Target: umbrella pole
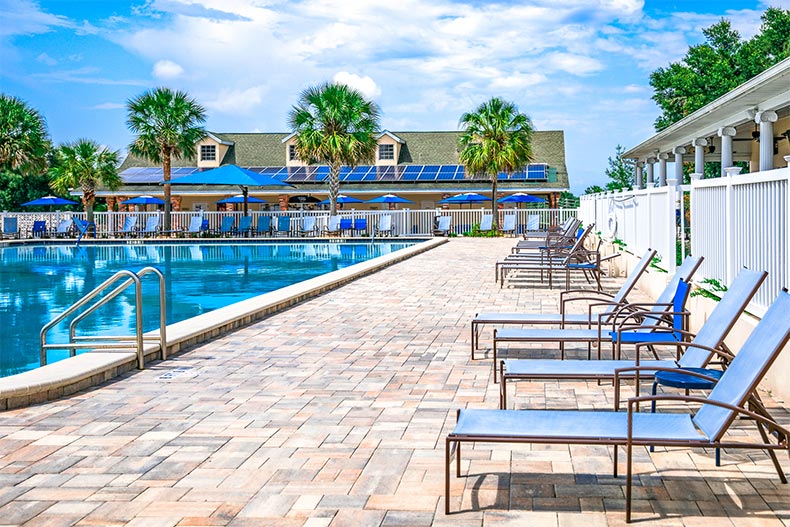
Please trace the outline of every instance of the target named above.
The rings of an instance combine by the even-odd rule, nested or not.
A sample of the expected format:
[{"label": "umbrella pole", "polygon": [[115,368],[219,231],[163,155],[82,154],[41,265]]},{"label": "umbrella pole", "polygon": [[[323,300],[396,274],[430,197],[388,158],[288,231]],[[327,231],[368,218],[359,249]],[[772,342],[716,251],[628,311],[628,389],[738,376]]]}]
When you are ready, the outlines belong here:
[{"label": "umbrella pole", "polygon": [[244,186],[241,186],[242,193],[244,198],[243,215],[246,216],[248,215],[248,187]]}]

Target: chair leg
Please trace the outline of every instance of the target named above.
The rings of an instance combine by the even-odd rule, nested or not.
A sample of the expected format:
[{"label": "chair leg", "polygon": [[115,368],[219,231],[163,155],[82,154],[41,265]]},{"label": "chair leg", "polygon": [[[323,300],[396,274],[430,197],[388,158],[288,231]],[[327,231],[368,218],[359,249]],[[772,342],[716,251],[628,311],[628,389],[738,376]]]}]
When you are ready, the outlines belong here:
[{"label": "chair leg", "polygon": [[[657,393],[658,382],[654,381],[652,385],[651,393],[654,397]],[[654,400],[652,401],[651,402],[651,413],[655,413],[656,407],[656,401]],[[649,448],[650,453],[655,451],[655,449],[653,445],[652,444]],[[718,453],[718,448],[717,451]]]},{"label": "chair leg", "polygon": [[506,378],[501,370],[500,396],[500,409],[503,410],[507,409],[507,405],[506,398],[507,400],[506,382]]},{"label": "chair leg", "polygon": [[474,319],[471,324],[471,360],[475,360],[475,350],[477,346],[477,324]]},{"label": "chair leg", "polygon": [[632,487],[632,480],[633,476],[632,471],[632,452],[633,446],[631,442],[629,441],[626,448],[627,451],[626,456],[627,471],[626,478],[626,516],[625,520],[627,524],[631,522],[631,509]]},{"label": "chair leg", "polygon": [[[787,483],[787,479],[783,471],[781,466],[778,461],[775,451],[771,449],[767,449],[767,452],[782,483],[785,484]],[[761,422],[756,422],[759,431],[762,439],[764,443],[768,444],[769,440],[767,433],[765,431],[764,427]],[[718,454],[718,448],[716,453]],[[718,455],[717,459],[718,462]]]},{"label": "chair leg", "polygon": [[497,370],[496,366],[497,360],[497,331],[495,328],[494,333],[493,344],[492,348],[493,352],[493,379],[494,383],[497,383]]},{"label": "chair leg", "polygon": [[450,465],[451,461],[450,440],[449,438],[446,439],[445,460],[445,514],[448,515],[450,514],[450,508],[449,504],[450,496]]}]

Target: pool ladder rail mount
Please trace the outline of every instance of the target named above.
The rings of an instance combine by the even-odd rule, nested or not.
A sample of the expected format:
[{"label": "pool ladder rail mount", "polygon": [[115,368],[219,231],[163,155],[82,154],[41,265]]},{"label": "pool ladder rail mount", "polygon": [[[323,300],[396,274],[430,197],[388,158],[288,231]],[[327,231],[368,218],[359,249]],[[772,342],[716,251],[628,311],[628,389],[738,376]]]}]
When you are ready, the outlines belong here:
[{"label": "pool ladder rail mount", "polygon": [[[40,332],[40,366],[47,365],[47,349],[70,349],[70,357],[75,357],[77,349],[136,349],[138,369],[144,369],[144,343],[151,341],[159,341],[162,361],[166,359],[167,351],[166,324],[166,287],[164,275],[158,268],[148,266],[136,272],[129,270],[122,270],[117,272],[45,325]],[[135,293],[135,335],[76,336],[76,328],[78,323],[125,291],[130,285],[134,285]],[[159,335],[144,336],[142,325],[142,277],[151,273],[155,274],[159,283],[159,299],[160,321]],[[47,343],[47,333],[55,326],[81,309],[89,306],[74,317],[69,324],[69,343]],[[99,297],[99,295],[123,279],[126,279],[106,295]]]}]

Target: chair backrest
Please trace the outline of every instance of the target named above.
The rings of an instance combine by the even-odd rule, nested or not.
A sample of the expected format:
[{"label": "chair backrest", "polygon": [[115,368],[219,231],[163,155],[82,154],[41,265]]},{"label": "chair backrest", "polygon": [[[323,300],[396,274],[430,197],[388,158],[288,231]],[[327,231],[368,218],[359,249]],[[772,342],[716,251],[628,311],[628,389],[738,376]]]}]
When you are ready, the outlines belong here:
[{"label": "chair backrest", "polygon": [[577,238],[574,244],[569,251],[565,257],[565,262],[566,264],[576,257],[576,253],[580,252],[583,247],[587,237],[594,227],[594,224],[589,224],[587,228],[583,229]]},{"label": "chair backrest", "polygon": [[291,217],[287,215],[282,215],[278,217],[278,226],[277,230],[283,232],[290,231],[290,227]]},{"label": "chair backrest", "polygon": [[220,230],[221,233],[226,233],[232,230],[235,223],[235,216],[224,216],[221,223]]},{"label": "chair backrest", "polygon": [[[628,276],[627,279],[612,299],[613,304],[621,303],[625,300],[627,296],[633,289],[641,276],[647,268],[655,255],[657,251],[649,248],[643,255],[637,264]],[[613,305],[610,309],[609,306],[605,311],[609,312],[617,306]]]},{"label": "chair backrest", "polygon": [[257,233],[266,233],[270,232],[271,228],[271,216],[267,215],[262,215],[264,216],[259,216],[257,227]]},{"label": "chair backrest", "polygon": [[306,232],[311,232],[315,230],[316,220],[316,216],[304,216],[303,221],[302,230]]},{"label": "chair backrest", "polygon": [[503,223],[500,231],[507,232],[514,232],[516,227],[516,221],[517,219],[516,214],[507,214],[503,216]]},{"label": "chair backrest", "polygon": [[656,300],[656,303],[660,303],[664,304],[672,302],[677,288],[677,282],[682,279],[687,282],[689,282],[700,265],[704,258],[702,257],[693,257],[689,256],[684,261],[667,284],[665,288]]},{"label": "chair backrest", "polygon": [[72,226],[74,222],[70,219],[61,220],[56,229],[56,234],[63,234],[68,233]]},{"label": "chair backrest", "polygon": [[146,220],[146,223],[144,228],[144,232],[149,233],[155,232],[159,226],[159,218],[158,214],[153,216],[149,216]]},{"label": "chair backrest", "polygon": [[122,230],[125,233],[131,232],[135,228],[137,224],[138,218],[137,216],[127,216],[124,221],[124,224]]},{"label": "chair backrest", "polygon": [[442,232],[450,230],[452,217],[450,216],[440,216],[439,218],[437,230]]},{"label": "chair backrest", "polygon": [[187,231],[193,233],[198,233],[201,229],[202,219],[202,215],[195,215],[190,218],[190,220]]},{"label": "chair backrest", "polygon": [[341,217],[334,215],[329,217],[328,225],[328,229],[327,230],[331,232],[338,231],[340,228]]},{"label": "chair backrest", "polygon": [[[645,317],[639,327],[646,328],[653,328],[659,325],[661,321],[659,316],[661,313],[672,312],[679,313],[683,311],[690,291],[690,283],[683,279],[672,280],[669,282],[675,286],[672,292],[672,297],[665,302],[659,302],[649,310],[651,316]],[[682,315],[676,314],[672,316],[672,325],[673,329],[685,329],[683,324],[684,318]],[[669,304],[669,306],[665,305],[657,305],[660,304]],[[680,341],[680,335],[676,335]]]},{"label": "chair backrest", "polygon": [[200,232],[209,230],[210,224],[209,220],[206,218],[200,222],[200,226],[199,230]]},{"label": "chair backrest", "polygon": [[46,231],[46,221],[44,220],[34,220],[34,223],[32,229],[32,233],[36,234],[37,233],[42,233]]},{"label": "chair backrest", "polygon": [[251,229],[252,223],[252,217],[250,216],[242,216],[239,221],[238,230],[242,232],[248,231]]},{"label": "chair backrest", "polygon": [[[538,231],[540,228],[540,215],[529,215],[527,219],[526,230],[529,231]],[[564,225],[563,230],[566,229]]]},{"label": "chair backrest", "polygon": [[18,219],[15,217],[5,217],[3,223],[3,234],[18,234]]},{"label": "chair backrest", "polygon": [[352,219],[350,218],[341,218],[340,221],[339,227],[342,231],[343,230],[351,229],[353,225],[352,223]]},{"label": "chair backrest", "polygon": [[488,231],[492,230],[493,220],[493,214],[483,214],[479,226],[479,231]]},{"label": "chair backrest", "polygon": [[367,219],[365,218],[356,218],[354,221],[354,230],[363,230],[367,229]]},{"label": "chair backrest", "polygon": [[[715,349],[720,346],[767,276],[767,271],[754,271],[744,268],[736,277],[728,289],[697,333],[692,342]],[[711,358],[711,353],[702,349],[691,347],[683,355],[678,362],[679,366],[700,368],[705,366]]]},{"label": "chair backrest", "polygon": [[388,214],[386,215],[382,215],[379,220],[378,229],[379,232],[388,232],[392,230],[392,216]]},{"label": "chair backrest", "polygon": [[[710,400],[742,407],[753,392],[778,355],[790,339],[790,295],[785,289],[778,296],[747,339],[709,395]],[[694,417],[692,422],[712,440],[720,439],[737,414],[732,410],[707,404],[703,404]]]}]

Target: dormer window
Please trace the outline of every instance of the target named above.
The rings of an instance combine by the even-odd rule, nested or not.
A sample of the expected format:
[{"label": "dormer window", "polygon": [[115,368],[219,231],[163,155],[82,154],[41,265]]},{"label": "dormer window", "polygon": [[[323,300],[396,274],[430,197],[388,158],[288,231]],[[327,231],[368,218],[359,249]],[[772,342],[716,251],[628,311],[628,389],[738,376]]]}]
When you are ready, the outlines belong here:
[{"label": "dormer window", "polygon": [[200,161],[216,161],[217,152],[216,151],[216,145],[200,145]]},{"label": "dormer window", "polygon": [[378,146],[379,152],[378,160],[394,160],[394,144],[381,144]]},{"label": "dormer window", "polygon": [[298,159],[297,157],[295,145],[289,145],[288,150],[288,157],[289,161],[293,161]]}]

